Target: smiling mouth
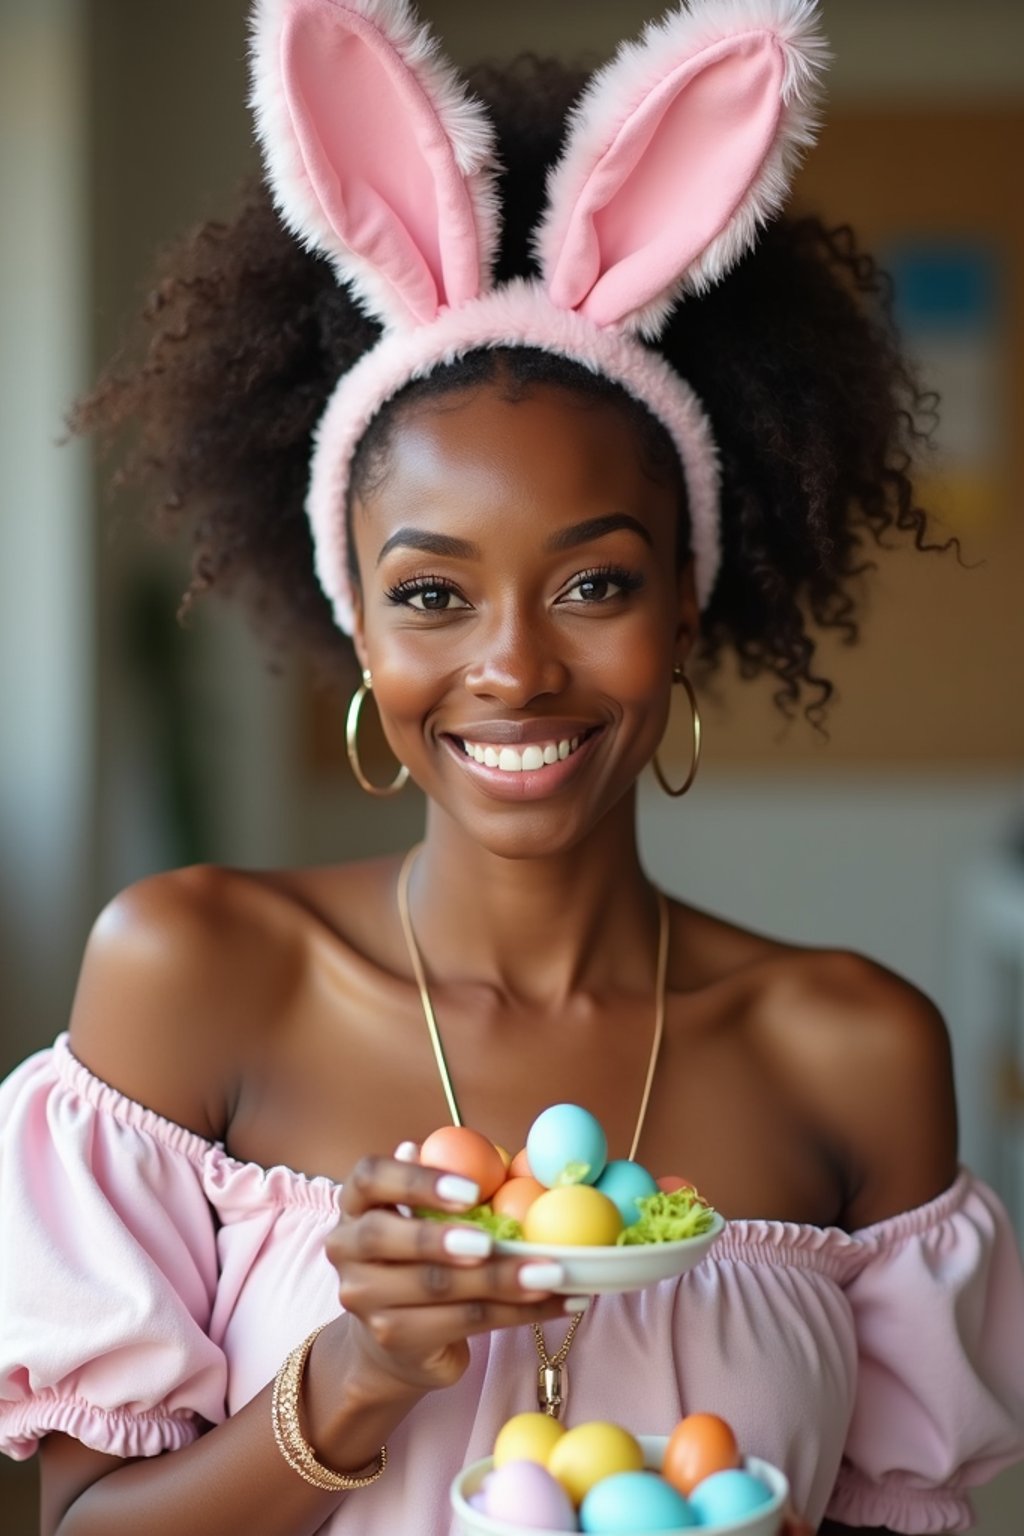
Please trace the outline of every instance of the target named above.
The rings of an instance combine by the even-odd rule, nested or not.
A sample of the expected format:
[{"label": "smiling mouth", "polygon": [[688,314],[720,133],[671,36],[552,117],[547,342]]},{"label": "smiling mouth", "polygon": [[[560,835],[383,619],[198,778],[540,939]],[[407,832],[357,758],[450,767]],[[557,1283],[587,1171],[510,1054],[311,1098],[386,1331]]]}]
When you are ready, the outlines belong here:
[{"label": "smiling mouth", "polygon": [[534,771],[551,766],[572,756],[595,732],[591,729],[568,738],[526,744],[521,747],[476,742],[458,737],[452,738],[466,755],[480,765],[509,773]]}]

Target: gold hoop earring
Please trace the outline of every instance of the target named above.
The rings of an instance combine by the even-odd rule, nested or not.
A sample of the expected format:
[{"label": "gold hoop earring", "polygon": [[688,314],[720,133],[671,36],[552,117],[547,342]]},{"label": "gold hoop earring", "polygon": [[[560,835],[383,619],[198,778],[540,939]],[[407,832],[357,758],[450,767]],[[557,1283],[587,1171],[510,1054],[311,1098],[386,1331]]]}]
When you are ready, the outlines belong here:
[{"label": "gold hoop earring", "polygon": [[701,720],[696,696],[691,683],[680,667],[673,667],[673,684],[681,684],[686,691],[692,711],[693,729],[692,759],[689,772],[681,787],[673,788],[669,783],[659,763],[657,754],[653,756],[652,765],[657,779],[664,792],[672,798],[682,797],[691,788],[698,770],[701,748]]},{"label": "gold hoop earring", "polygon": [[408,766],[401,765],[393,781],[387,785],[379,786],[372,783],[363,772],[358,754],[358,730],[362,708],[366,698],[372,690],[372,674],[364,668],[361,682],[350,701],[346,718],[346,744],[347,754],[355,777],[362,790],[375,797],[389,797],[400,792],[409,777]]}]

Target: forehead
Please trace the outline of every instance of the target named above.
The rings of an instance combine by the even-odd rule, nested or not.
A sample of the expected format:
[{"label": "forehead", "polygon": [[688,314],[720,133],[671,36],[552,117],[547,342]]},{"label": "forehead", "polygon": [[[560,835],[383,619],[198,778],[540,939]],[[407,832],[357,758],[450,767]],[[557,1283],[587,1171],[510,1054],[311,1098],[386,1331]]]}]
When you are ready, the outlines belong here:
[{"label": "forehead", "polygon": [[399,412],[389,432],[384,471],[359,504],[359,522],[386,536],[388,527],[399,522],[436,528],[472,522],[472,536],[479,540],[489,527],[499,532],[514,514],[517,527],[565,523],[578,512],[626,511],[653,524],[675,517],[677,492],[666,476],[656,476],[645,458],[639,425],[612,401],[587,398],[556,386],[536,385],[512,399],[498,385],[479,385],[469,390],[420,401]]}]

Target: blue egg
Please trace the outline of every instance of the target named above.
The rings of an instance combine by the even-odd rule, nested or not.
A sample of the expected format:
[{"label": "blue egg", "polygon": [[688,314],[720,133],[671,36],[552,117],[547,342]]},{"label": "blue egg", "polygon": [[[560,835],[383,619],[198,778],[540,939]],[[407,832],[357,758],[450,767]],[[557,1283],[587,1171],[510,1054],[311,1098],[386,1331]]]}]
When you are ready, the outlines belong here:
[{"label": "blue egg", "polygon": [[571,1104],[559,1104],[550,1107],[540,1114],[531,1126],[527,1139],[526,1148],[529,1165],[534,1177],[548,1188],[556,1187],[566,1168],[571,1165],[585,1166],[587,1170],[583,1178],[574,1181],[595,1184],[604,1169],[607,1157],[607,1143],[604,1131],[595,1117],[582,1107]]},{"label": "blue egg", "polygon": [[648,1471],[631,1471],[611,1475],[595,1483],[585,1497],[579,1511],[580,1528],[583,1532],[622,1536],[637,1532],[674,1531],[697,1526],[697,1519],[686,1499],[656,1473]]},{"label": "blue egg", "polygon": [[641,1213],[636,1202],[640,1198],[658,1193],[658,1187],[654,1178],[638,1163],[626,1159],[608,1162],[595,1187],[616,1205],[626,1227],[638,1222]]},{"label": "blue egg", "polygon": [[737,1468],[712,1473],[695,1486],[690,1493],[690,1504],[701,1525],[711,1527],[732,1523],[747,1516],[772,1500],[772,1491],[765,1483],[751,1473]]}]

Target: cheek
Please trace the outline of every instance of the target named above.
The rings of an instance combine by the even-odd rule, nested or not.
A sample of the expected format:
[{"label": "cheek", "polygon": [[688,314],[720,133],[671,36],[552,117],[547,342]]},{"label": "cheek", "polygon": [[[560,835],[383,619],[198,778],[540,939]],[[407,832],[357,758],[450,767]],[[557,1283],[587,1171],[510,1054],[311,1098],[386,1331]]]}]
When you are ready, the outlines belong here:
[{"label": "cheek", "polygon": [[424,642],[428,637],[414,634],[404,635],[391,634],[375,643],[373,636],[368,636],[368,663],[373,676],[374,692],[382,715],[397,728],[410,724],[421,724],[424,716],[437,700],[446,683],[446,670],[439,660],[437,647]]}]

